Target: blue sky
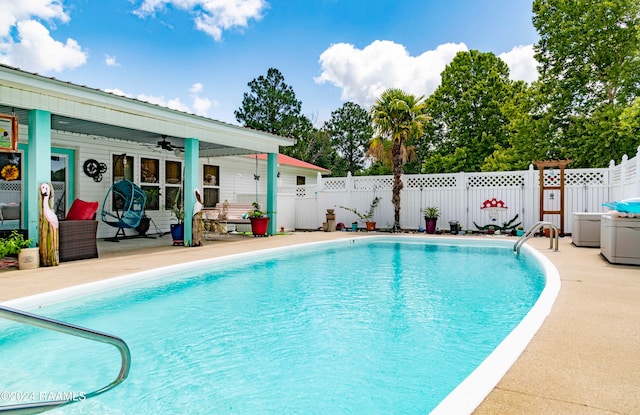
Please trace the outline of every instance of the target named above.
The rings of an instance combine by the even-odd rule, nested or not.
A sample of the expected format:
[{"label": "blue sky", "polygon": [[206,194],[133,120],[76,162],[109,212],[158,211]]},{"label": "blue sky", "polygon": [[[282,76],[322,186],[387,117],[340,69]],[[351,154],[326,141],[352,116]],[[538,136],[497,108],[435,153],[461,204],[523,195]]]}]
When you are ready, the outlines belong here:
[{"label": "blue sky", "polygon": [[533,81],[537,76],[531,45],[538,41],[538,36],[531,22],[531,0],[241,0],[0,0],[0,63],[70,82],[116,93],[227,122],[237,124],[233,112],[240,107],[243,93],[250,91],[246,84],[272,67],[279,69],[302,103],[302,111],[319,126],[346,101],[353,101],[368,109],[380,92],[389,87],[398,87],[415,94],[429,96],[439,83],[439,74],[459,50],[476,49],[501,56],[512,69],[512,78]]}]

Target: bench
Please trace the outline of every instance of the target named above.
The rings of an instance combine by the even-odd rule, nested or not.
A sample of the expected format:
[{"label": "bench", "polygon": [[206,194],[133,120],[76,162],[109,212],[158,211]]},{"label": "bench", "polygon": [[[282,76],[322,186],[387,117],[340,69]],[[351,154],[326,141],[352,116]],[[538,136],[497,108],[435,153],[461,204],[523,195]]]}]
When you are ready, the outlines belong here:
[{"label": "bench", "polygon": [[202,215],[205,231],[205,240],[212,234],[227,234],[226,224],[243,225],[247,225],[251,223],[249,217],[242,217],[253,208],[251,203],[231,202],[226,201],[221,203],[217,203],[214,208],[206,208],[202,209]]}]

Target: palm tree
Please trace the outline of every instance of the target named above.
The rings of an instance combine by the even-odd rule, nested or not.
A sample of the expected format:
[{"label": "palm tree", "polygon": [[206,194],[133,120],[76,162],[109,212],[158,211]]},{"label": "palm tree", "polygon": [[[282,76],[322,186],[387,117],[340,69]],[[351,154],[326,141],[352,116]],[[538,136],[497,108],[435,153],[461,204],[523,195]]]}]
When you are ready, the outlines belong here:
[{"label": "palm tree", "polygon": [[394,206],[394,231],[400,230],[400,192],[403,187],[401,176],[403,172],[403,166],[406,162],[410,153],[408,143],[422,135],[424,127],[430,118],[425,112],[424,96],[416,97],[396,88],[389,88],[383,92],[371,109],[371,114],[375,135],[370,144],[369,153],[378,160],[383,160],[387,157],[390,148],[393,177],[392,202]]}]

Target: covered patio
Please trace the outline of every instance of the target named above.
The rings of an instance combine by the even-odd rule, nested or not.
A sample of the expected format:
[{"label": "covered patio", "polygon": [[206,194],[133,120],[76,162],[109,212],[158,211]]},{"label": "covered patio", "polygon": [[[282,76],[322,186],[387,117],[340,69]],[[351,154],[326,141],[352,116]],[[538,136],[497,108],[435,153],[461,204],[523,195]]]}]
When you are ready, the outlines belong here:
[{"label": "covered patio", "polygon": [[[16,153],[21,159],[21,227],[28,230],[29,237],[38,240],[38,190],[40,183],[52,181],[51,154],[63,154],[67,160],[65,177],[63,206],[68,210],[75,199],[97,200],[101,203],[109,184],[120,178],[115,171],[115,157],[120,157],[126,167],[127,156],[140,165],[131,169],[131,180],[137,183],[143,182],[142,173],[144,152],[162,152],[157,158],[158,173],[165,168],[163,162],[174,163],[179,174],[166,182],[154,177],[153,184],[160,190],[169,193],[179,186],[184,190],[184,212],[192,212],[195,204],[194,190],[202,187],[204,178],[200,168],[200,159],[225,156],[267,153],[267,184],[266,211],[271,212],[272,218],[268,232],[272,235],[276,233],[278,155],[279,147],[294,145],[292,140],[262,132],[220,122],[207,118],[174,110],[145,102],[27,72],[5,65],[0,65],[0,113],[18,118],[18,146]],[[88,159],[105,166],[104,184],[80,174],[83,165]],[[166,227],[170,218],[168,209],[161,205],[157,216],[162,228]],[[185,244],[191,240],[191,220],[185,222]]]}]

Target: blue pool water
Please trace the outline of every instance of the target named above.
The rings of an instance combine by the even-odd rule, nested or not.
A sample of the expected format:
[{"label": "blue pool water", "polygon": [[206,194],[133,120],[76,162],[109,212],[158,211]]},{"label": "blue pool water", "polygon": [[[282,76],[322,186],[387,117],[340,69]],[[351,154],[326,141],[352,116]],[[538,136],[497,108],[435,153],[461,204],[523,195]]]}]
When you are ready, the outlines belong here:
[{"label": "blue pool water", "polygon": [[[214,414],[294,414],[381,413],[424,414],[432,410],[485,359],[528,313],[545,286],[545,276],[539,263],[525,252],[517,258],[509,247],[427,242],[423,239],[381,238],[275,251],[238,262],[214,261],[198,270],[178,273],[41,308],[36,313],[117,335],[129,343],[133,362],[129,378],[112,392],[50,413],[150,414],[165,413]],[[115,348],[12,323],[1,323],[3,335],[0,341],[0,391],[88,392],[112,381],[119,368],[119,356]]]}]

